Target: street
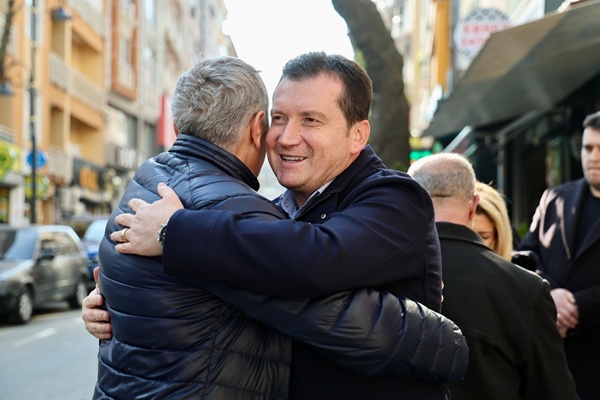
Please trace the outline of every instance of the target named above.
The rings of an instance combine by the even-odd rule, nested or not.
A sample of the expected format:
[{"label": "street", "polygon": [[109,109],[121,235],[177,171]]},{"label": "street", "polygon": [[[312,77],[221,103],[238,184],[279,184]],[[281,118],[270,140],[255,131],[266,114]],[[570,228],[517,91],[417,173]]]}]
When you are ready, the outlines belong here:
[{"label": "street", "polygon": [[80,317],[80,310],[70,310],[66,303],[53,303],[49,306],[36,312],[30,322],[25,325],[12,325],[0,319],[0,400],[86,400],[91,399],[96,379],[98,341],[86,332]]}]

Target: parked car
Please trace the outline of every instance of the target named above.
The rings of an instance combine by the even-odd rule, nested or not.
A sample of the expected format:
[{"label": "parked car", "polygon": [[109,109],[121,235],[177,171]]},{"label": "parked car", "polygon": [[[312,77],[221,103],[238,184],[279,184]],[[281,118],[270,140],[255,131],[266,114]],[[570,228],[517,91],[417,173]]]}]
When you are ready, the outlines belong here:
[{"label": "parked car", "polygon": [[82,238],[82,242],[87,252],[88,261],[87,262],[88,277],[87,281],[88,289],[93,289],[95,286],[95,282],[93,276],[93,271],[99,264],[99,258],[98,256],[100,243],[104,235],[108,219],[98,219],[90,223],[85,232]]},{"label": "parked car", "polygon": [[81,241],[72,228],[60,225],[41,225],[19,228],[0,226],[0,315],[7,316],[12,323],[27,323],[31,317],[34,308],[49,302],[67,300],[71,308],[80,308],[87,293],[86,281],[87,277],[87,255]]}]

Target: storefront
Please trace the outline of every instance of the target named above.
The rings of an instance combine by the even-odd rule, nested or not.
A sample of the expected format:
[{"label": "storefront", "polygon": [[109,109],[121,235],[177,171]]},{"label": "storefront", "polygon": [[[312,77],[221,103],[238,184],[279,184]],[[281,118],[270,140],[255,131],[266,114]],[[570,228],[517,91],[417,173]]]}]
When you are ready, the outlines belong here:
[{"label": "storefront", "polygon": [[600,24],[597,17],[600,13],[600,1],[586,3],[563,12],[553,13],[541,19],[493,34],[469,67],[450,95],[440,104],[430,125],[423,135],[435,137],[444,144],[445,150],[465,153],[473,161],[479,180],[492,183],[507,196],[513,224],[522,228],[528,224],[541,194],[545,188],[581,176],[579,153],[582,120],[586,115],[600,109]]}]

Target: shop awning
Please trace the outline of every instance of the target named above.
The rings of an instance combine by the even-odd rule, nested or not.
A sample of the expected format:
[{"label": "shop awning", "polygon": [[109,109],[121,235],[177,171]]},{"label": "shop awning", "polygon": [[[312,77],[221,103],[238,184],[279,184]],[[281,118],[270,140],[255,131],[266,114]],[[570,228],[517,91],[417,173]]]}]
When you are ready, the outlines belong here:
[{"label": "shop awning", "polygon": [[439,137],[461,131],[465,126],[478,127],[511,119],[528,112],[548,109],[559,103],[600,73],[600,1],[592,1],[559,13],[555,13],[538,20],[492,34],[448,97],[441,102],[429,127],[423,132],[423,136]]}]

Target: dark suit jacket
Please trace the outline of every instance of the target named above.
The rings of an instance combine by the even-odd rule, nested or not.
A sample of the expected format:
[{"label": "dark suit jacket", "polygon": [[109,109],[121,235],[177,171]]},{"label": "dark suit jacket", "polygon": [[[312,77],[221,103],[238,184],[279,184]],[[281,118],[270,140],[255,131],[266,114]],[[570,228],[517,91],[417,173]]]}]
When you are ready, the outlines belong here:
[{"label": "dark suit jacket", "polygon": [[600,220],[598,220],[587,238],[580,244],[576,253],[573,252],[578,214],[585,191],[590,190],[584,178],[545,190],[534,216],[529,232],[522,240],[520,250],[530,250],[538,255],[540,264],[538,273],[550,282],[552,288],[566,288],[574,294],[579,311],[580,323],[577,329],[569,333],[569,337],[565,340],[565,349],[570,367],[578,387],[578,392],[582,399],[594,399],[600,397]]},{"label": "dark suit jacket", "polygon": [[[309,200],[295,218],[310,224],[289,220],[274,222],[243,218],[232,213],[180,210],[171,217],[164,247],[163,262],[166,271],[285,297],[315,297],[345,289],[359,287],[373,287],[417,301],[434,310],[438,310],[441,302],[441,261],[432,202],[426,191],[405,173],[386,169],[380,158],[367,146],[358,158],[319,195]],[[290,391],[290,399],[394,400],[399,399],[432,400],[447,399],[447,387],[441,382],[400,379],[387,376],[369,376],[358,374],[331,361],[321,353],[296,341],[293,350]],[[436,351],[440,346],[425,346],[417,352],[428,359],[431,366],[452,362],[462,368],[465,357],[451,357]],[[355,314],[361,318],[371,318],[367,311]],[[202,238],[191,246],[189,238]],[[355,336],[358,332],[347,330],[347,336]],[[356,356],[360,355],[363,350],[357,349]]]},{"label": "dark suit jacket", "polygon": [[576,398],[574,382],[569,373],[562,346],[562,341],[555,325],[556,308],[550,295],[548,283],[535,274],[506,261],[489,248],[474,231],[462,225],[441,222],[436,224],[441,244],[444,287],[444,300],[441,312],[458,324],[466,338],[470,351],[469,368],[464,382],[448,384],[453,400],[472,399],[545,399],[567,400]]}]

